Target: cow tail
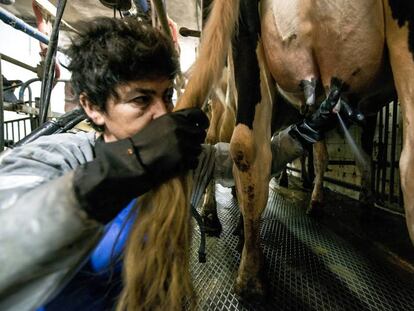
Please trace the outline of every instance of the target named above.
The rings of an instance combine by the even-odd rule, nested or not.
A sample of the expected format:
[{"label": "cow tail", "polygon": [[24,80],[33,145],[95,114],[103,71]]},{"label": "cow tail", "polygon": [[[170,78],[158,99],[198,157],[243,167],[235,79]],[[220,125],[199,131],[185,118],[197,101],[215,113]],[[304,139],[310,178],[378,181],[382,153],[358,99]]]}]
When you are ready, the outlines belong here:
[{"label": "cow tail", "polygon": [[225,63],[227,52],[231,46],[231,40],[238,20],[239,10],[239,0],[215,0],[208,20],[202,34],[199,54],[196,61],[192,67],[189,80],[184,93],[180,98],[177,105],[177,109],[193,107],[199,107],[201,108],[210,91],[217,83],[220,80]]},{"label": "cow tail", "polygon": [[189,250],[191,239],[191,222],[188,205],[190,197],[189,177],[174,179],[147,194],[138,200],[138,214],[129,237],[124,257],[123,276],[124,286],[117,307],[117,311],[154,310],[182,310],[183,304],[188,303],[190,307],[195,304],[194,293],[189,272]]}]

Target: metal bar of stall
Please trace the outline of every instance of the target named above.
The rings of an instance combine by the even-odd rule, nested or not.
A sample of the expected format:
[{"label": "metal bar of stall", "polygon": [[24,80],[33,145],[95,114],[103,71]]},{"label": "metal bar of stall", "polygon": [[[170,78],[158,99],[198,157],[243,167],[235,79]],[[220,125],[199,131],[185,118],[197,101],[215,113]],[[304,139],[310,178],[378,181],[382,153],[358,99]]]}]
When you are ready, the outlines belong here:
[{"label": "metal bar of stall", "polygon": [[2,64],[2,56],[0,53],[0,151],[1,153],[4,149],[4,115],[3,96],[3,80],[1,62]]},{"label": "metal bar of stall", "polygon": [[381,190],[383,194],[383,195],[384,200],[387,196],[386,184],[388,167],[387,163],[388,157],[388,144],[389,124],[389,109],[390,105],[385,106],[384,123],[384,145],[383,154],[384,164],[383,168],[381,186]]},{"label": "metal bar of stall", "polygon": [[8,139],[9,134],[8,131],[8,124],[5,123],[3,126],[3,131],[4,129],[5,133],[4,137]]},{"label": "metal bar of stall", "polygon": [[393,107],[392,112],[392,123],[391,144],[391,158],[390,181],[389,185],[390,189],[389,194],[389,201],[392,202],[394,195],[395,173],[396,151],[397,128],[397,119],[398,113],[397,109],[398,103],[397,101],[393,101],[392,106]]},{"label": "metal bar of stall", "polygon": [[24,119],[23,124],[24,132],[24,136],[28,135],[27,134],[27,127],[26,123],[27,119]]},{"label": "metal bar of stall", "polygon": [[37,74],[37,68],[31,66],[13,58],[4,54],[2,54],[0,53],[1,56],[3,60],[4,60],[20,67],[28,70],[33,72]]},{"label": "metal bar of stall", "polygon": [[20,132],[21,134],[20,129],[20,121],[21,120],[17,121],[17,132],[18,138],[20,141]]},{"label": "metal bar of stall", "polygon": [[168,21],[164,6],[164,5],[162,0],[153,0],[153,3],[155,7],[157,14],[158,18],[160,22],[164,32],[171,38],[172,38],[172,36],[169,25],[168,26]]},{"label": "metal bar of stall", "polygon": [[12,136],[11,134],[13,142],[15,141],[15,128],[13,123],[11,123],[11,132]]},{"label": "metal bar of stall", "polygon": [[379,112],[378,117],[378,150],[377,157],[375,175],[376,173],[375,189],[376,193],[380,196],[380,186],[381,166],[382,160],[381,162],[382,153],[383,145],[382,147],[383,142],[382,141],[383,121],[383,111],[382,108]]},{"label": "metal bar of stall", "polygon": [[[400,144],[401,148],[400,152],[401,152],[403,144],[403,132],[404,130],[402,122],[400,122],[401,120],[400,115],[401,117],[400,111],[401,107],[399,105],[398,107],[398,111],[399,111],[398,115],[399,117],[397,121],[398,123],[398,129],[400,133],[399,138],[400,136]],[[401,179],[399,185],[399,190],[398,203],[401,208],[404,208],[404,200],[401,185]],[[398,172],[400,173],[399,169]]]}]

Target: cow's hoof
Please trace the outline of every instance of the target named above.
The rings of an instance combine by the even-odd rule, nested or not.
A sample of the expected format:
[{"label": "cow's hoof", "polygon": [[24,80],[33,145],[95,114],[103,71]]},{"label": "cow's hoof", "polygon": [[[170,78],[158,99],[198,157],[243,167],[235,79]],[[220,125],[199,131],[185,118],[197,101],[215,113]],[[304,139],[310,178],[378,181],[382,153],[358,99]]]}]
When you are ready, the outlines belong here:
[{"label": "cow's hoof", "polygon": [[257,277],[255,277],[248,280],[241,280],[237,278],[234,290],[236,294],[242,300],[253,303],[259,303],[265,301],[268,293],[267,288],[267,284],[268,283]]},{"label": "cow's hoof", "polygon": [[306,214],[314,217],[318,217],[322,216],[323,212],[323,206],[324,206],[323,202],[312,200],[309,205],[307,211],[306,209]]},{"label": "cow's hoof", "polygon": [[207,236],[214,237],[220,237],[222,230],[222,226],[218,217],[217,214],[213,213],[209,213],[208,215],[203,215],[203,220],[205,232]]}]

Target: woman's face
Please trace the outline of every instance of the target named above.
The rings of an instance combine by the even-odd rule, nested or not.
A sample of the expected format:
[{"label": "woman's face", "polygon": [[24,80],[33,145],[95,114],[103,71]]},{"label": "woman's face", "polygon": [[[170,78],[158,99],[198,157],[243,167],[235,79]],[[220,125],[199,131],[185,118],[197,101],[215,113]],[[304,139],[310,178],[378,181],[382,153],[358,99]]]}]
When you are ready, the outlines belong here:
[{"label": "woman's face", "polygon": [[95,111],[96,116],[93,118],[88,114],[94,122],[104,128],[103,137],[106,142],[111,142],[133,136],[147,125],[153,120],[173,110],[172,98],[173,92],[173,81],[167,78],[155,78],[157,79],[139,80],[133,81],[121,84],[115,88],[118,98],[112,96],[107,100],[105,112],[99,111]]}]

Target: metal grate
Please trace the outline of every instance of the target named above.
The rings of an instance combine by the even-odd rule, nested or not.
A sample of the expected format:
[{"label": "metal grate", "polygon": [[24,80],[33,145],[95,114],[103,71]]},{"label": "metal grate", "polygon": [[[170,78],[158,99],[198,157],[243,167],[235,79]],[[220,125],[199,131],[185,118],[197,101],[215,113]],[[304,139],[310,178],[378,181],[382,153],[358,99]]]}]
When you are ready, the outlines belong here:
[{"label": "metal grate", "polygon": [[207,237],[207,263],[199,264],[197,255],[199,236],[198,228],[195,229],[191,261],[192,272],[195,288],[198,295],[198,310],[414,310],[414,282],[402,280],[389,268],[381,265],[380,261],[363,254],[360,250],[339,236],[306,215],[301,207],[271,190],[268,205],[262,217],[262,228],[261,232],[262,244],[267,263],[267,269],[270,282],[270,294],[267,302],[260,305],[253,305],[239,300],[232,290],[240,259],[240,255],[236,249],[238,238],[231,234],[238,220],[238,208],[229,190],[218,186],[216,190],[219,217],[223,226],[223,232],[220,239]]}]

